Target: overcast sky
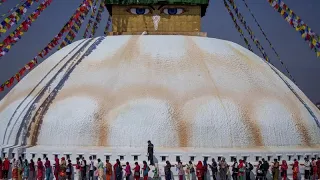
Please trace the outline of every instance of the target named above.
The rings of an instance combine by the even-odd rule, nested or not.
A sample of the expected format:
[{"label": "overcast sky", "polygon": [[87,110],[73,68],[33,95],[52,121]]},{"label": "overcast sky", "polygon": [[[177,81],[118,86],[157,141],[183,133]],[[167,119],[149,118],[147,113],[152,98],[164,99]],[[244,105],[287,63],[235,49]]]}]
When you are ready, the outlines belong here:
[{"label": "overcast sky", "polygon": [[[301,37],[269,4],[266,0],[247,0],[248,3],[255,16],[282,59],[295,79],[300,89],[314,102],[320,102],[320,58],[317,58],[314,52],[310,50],[307,44]],[[0,59],[0,84],[13,75],[39,52],[60,30],[83,0],[53,0],[53,2],[41,15],[33,24],[29,30],[15,46],[11,48],[10,52]],[[225,8],[222,0],[211,0],[206,16],[202,20],[202,32],[208,32],[208,36],[232,41],[245,46],[244,42],[236,30],[230,17]],[[316,32],[320,33],[320,0],[285,0],[284,2]],[[285,74],[285,70],[276,58],[248,11],[244,5],[242,0],[236,0],[238,7],[256,36],[260,41],[274,65]],[[22,0],[10,0],[0,5],[0,14],[5,13]],[[103,15],[103,19],[95,36],[101,36],[107,22],[108,14],[106,11]],[[82,38],[86,24],[85,23],[75,40],[78,40]],[[37,7],[39,3],[37,3],[28,10],[28,16]],[[9,90],[0,93],[1,100]],[[255,53],[261,56],[258,50],[254,48]],[[8,34],[7,32],[0,40],[2,41]],[[11,28],[10,32],[14,30],[16,26]],[[251,38],[246,34],[248,39]],[[253,47],[256,46],[251,42]]]}]

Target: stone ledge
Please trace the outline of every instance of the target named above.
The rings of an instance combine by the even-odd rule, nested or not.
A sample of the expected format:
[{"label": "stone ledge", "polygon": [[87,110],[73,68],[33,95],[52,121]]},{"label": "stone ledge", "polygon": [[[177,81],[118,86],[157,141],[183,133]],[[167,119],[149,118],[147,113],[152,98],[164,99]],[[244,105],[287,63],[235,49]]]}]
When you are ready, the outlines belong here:
[{"label": "stone ledge", "polygon": [[[205,32],[147,32],[146,36],[147,35],[181,35],[194,36],[207,37],[207,33]],[[110,36],[123,35],[140,35],[144,32],[108,32],[109,37]]]}]

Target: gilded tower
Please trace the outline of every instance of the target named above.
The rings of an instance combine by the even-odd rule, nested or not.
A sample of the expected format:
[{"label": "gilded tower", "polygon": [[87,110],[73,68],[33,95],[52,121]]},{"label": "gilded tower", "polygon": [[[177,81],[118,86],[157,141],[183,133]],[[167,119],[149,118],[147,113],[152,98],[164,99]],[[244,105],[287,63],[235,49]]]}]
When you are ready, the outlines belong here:
[{"label": "gilded tower", "polygon": [[124,34],[124,35],[145,33],[152,34],[166,34],[170,35],[174,34],[189,35],[206,36],[207,33],[201,32],[201,18],[205,15],[209,0],[106,0],[106,5],[109,12],[112,17],[112,31],[108,35],[117,35]]}]

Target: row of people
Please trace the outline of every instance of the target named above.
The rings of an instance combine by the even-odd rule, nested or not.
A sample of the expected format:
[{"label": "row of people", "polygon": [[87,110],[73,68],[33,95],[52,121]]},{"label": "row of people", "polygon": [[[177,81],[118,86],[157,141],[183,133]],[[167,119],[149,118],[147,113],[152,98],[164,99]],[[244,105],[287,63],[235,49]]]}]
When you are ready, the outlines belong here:
[{"label": "row of people", "polygon": [[[119,160],[112,166],[108,159],[105,164],[99,159],[96,161],[91,157],[89,157],[89,165],[84,157],[76,159],[76,165],[72,164],[71,160],[66,160],[63,156],[60,160],[56,157],[53,167],[47,157],[44,164],[39,157],[36,166],[32,159],[29,161],[20,157],[12,160],[12,168],[11,178],[20,180],[23,179],[49,179],[53,173],[55,179],[72,179],[73,173],[76,179],[94,179],[96,178],[103,179],[105,173],[106,180],[111,180],[112,175],[118,180],[123,178],[130,179],[131,175],[136,180],[140,179],[141,173],[145,180],[148,179],[150,168],[144,160],[142,169],[136,161],[135,166],[132,170],[128,161],[125,165],[121,165]],[[185,175],[187,180],[193,179],[206,180],[208,179],[208,169],[211,169],[213,180],[216,180],[218,175],[221,180],[226,180],[230,174],[233,180],[250,180],[250,175],[253,169],[254,169],[252,164],[242,160],[239,160],[239,162],[235,159],[232,165],[228,165],[224,157],[217,163],[213,157],[211,165],[205,159],[203,162],[199,161],[195,166],[191,161],[187,164],[183,165],[181,161],[174,165],[167,161],[164,170],[166,180],[171,180],[173,177],[170,169],[175,166],[178,173],[179,179],[183,180]],[[313,158],[311,162],[305,157],[304,169],[305,179],[316,179],[317,176],[320,177],[320,157],[317,161]],[[278,180],[280,173],[283,180],[287,180],[288,165],[284,159],[281,164],[275,159],[271,168],[273,180]],[[256,180],[265,180],[270,167],[268,162],[263,159],[258,164],[256,170]],[[10,166],[10,161],[6,158],[3,163],[0,158],[0,180],[8,178]],[[299,169],[299,164],[297,160],[294,160],[292,167],[294,180],[298,179]],[[156,163],[153,172],[155,179],[159,178],[159,168]]]}]

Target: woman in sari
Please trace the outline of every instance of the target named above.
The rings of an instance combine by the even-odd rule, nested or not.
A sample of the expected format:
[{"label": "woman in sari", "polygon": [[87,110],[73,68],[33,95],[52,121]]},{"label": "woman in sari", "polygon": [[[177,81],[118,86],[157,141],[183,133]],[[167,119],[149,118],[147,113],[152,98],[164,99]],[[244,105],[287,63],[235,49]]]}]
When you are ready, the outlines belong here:
[{"label": "woman in sari", "polygon": [[42,162],[40,158],[38,158],[37,165],[37,180],[43,180],[44,178],[44,167]]},{"label": "woman in sari", "polygon": [[103,180],[104,171],[104,167],[103,163],[99,158],[98,160],[98,166],[97,164],[98,175],[100,180]]},{"label": "woman in sari", "polygon": [[14,159],[13,160],[12,165],[13,163],[12,172],[12,179],[14,180],[18,180],[18,160]]},{"label": "woman in sari", "polygon": [[294,161],[293,168],[293,180],[298,180],[299,169],[299,165],[298,161]]},{"label": "woman in sari", "polygon": [[133,170],[134,170],[134,178],[135,180],[139,180],[140,178],[140,167],[138,163],[136,162],[135,161],[135,166]]},{"label": "woman in sari", "polygon": [[29,164],[27,159],[25,159],[23,166],[23,178],[24,180],[28,180],[29,178]]},{"label": "woman in sari", "polygon": [[129,162],[126,162],[125,173],[126,180],[130,180],[131,172],[131,168]]},{"label": "woman in sari", "polygon": [[239,170],[238,177],[239,175],[239,180],[244,180],[245,169],[245,165],[243,161],[243,160],[240,159],[239,162],[239,167],[238,165]]},{"label": "woman in sari", "polygon": [[35,171],[35,165],[33,160],[31,158],[29,166],[29,176],[31,180],[34,180],[35,178],[35,174],[36,176]]},{"label": "woman in sari", "polygon": [[198,180],[204,180],[202,179],[203,177],[203,166],[201,161],[198,161],[198,163],[196,167],[196,174],[198,178]]},{"label": "woman in sari", "polygon": [[66,161],[64,157],[61,158],[60,170],[60,174],[59,172],[61,179],[61,180],[65,180],[66,178],[66,172],[67,166]]},{"label": "woman in sari", "polygon": [[60,179],[59,178],[60,167],[59,160],[56,156],[55,160],[54,169],[54,175],[56,180]]},{"label": "woman in sari", "polygon": [[281,176],[283,179],[284,180],[288,179],[287,178],[287,172],[288,166],[286,161],[284,160],[282,160],[281,169]]},{"label": "woman in sari", "polygon": [[18,160],[18,180],[22,180],[22,176],[23,170],[22,172],[23,164],[22,157],[20,156]]}]

